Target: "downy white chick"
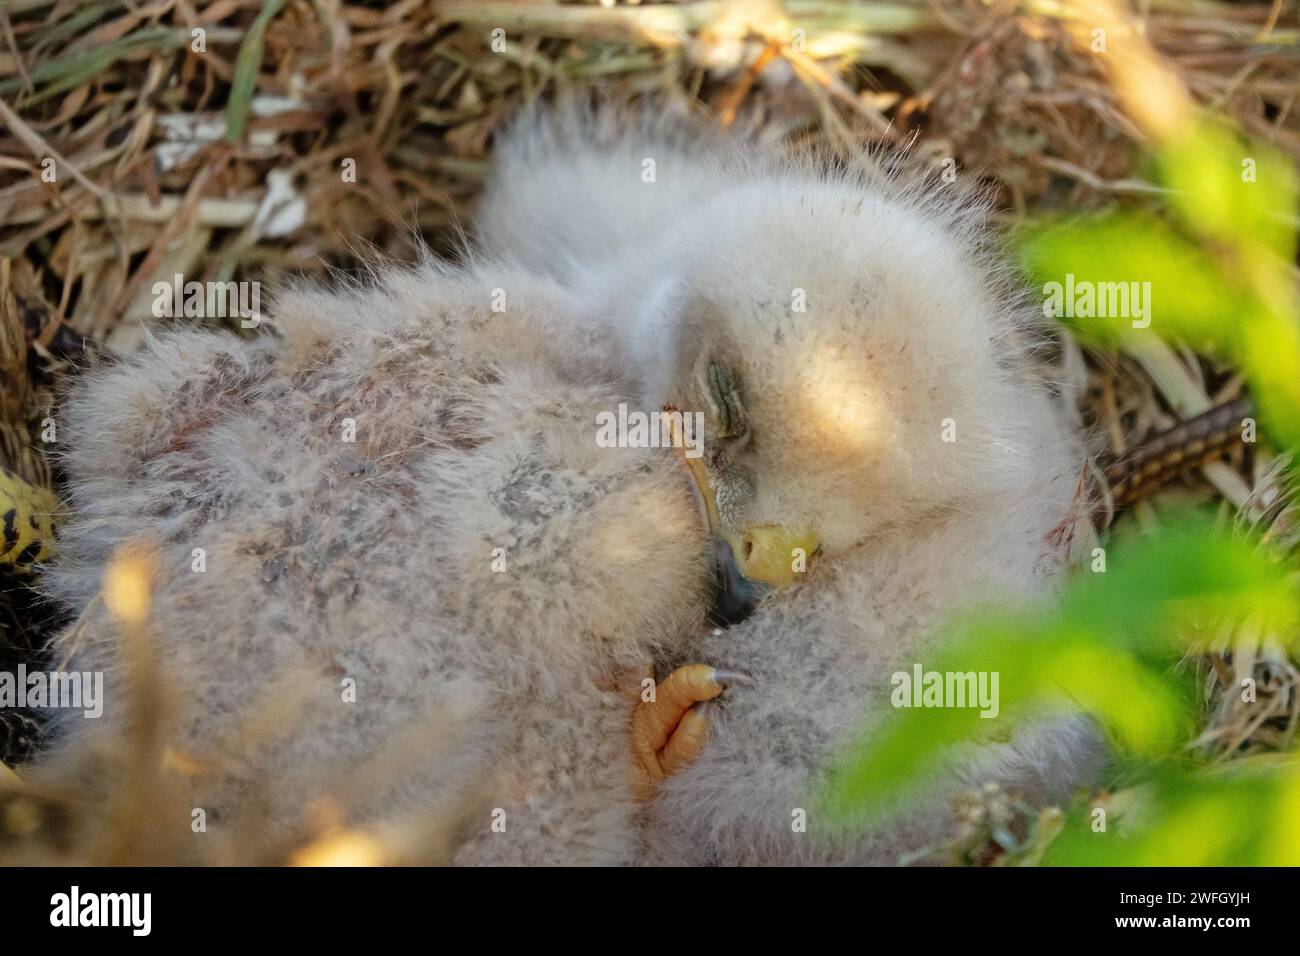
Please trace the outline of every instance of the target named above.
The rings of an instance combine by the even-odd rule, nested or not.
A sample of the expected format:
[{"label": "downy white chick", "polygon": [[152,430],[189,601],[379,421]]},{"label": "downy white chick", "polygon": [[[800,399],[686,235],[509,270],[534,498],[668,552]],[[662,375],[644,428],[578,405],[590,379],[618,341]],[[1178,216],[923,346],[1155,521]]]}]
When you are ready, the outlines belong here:
[{"label": "downy white chick", "polygon": [[[60,752],[121,737],[133,713],[118,629],[98,599],[106,567],[118,546],[143,538],[158,549],[149,625],[162,674],[177,682],[184,721],[175,747],[217,770],[201,775],[210,827],[264,812],[267,833],[283,838],[304,817],[313,798],[347,789],[356,795],[347,819],[366,822],[444,811],[471,795],[479,800],[456,862],[626,863],[632,856],[638,772],[631,759],[629,720],[647,662],[701,622],[709,579],[705,533],[686,477],[671,454],[658,449],[596,447],[596,415],[627,397],[602,336],[568,337],[567,298],[553,282],[486,266],[425,267],[382,274],[370,288],[291,290],[274,307],[274,334],[243,340],[225,332],[182,331],[163,334],[122,363],[86,374],[62,409],[71,512],[44,584],[49,598],[84,616],[62,641],[73,670],[107,670],[104,718],[65,717]],[[302,710],[263,740],[241,738],[294,675],[306,675]],[[719,691],[705,668],[675,692],[679,709]],[[394,748],[402,772],[385,776],[366,763]]]},{"label": "downy white chick", "polygon": [[644,406],[706,412],[706,444],[697,476],[715,534],[729,543],[742,578],[771,587],[749,619],[691,644],[689,657],[750,673],[757,682],[708,707],[709,738],[698,760],[660,788],[645,831],[645,859],[660,863],[887,863],[941,841],[949,824],[946,795],[980,781],[999,782],[1034,803],[1055,799],[1097,770],[1101,749],[1089,725],[1077,716],[1031,728],[945,772],[943,783],[882,834],[820,840],[829,830],[814,814],[803,833],[791,826],[796,810],[812,811],[813,794],[837,754],[890,708],[891,674],[927,662],[936,630],[973,598],[1040,599],[1064,560],[1054,537],[1074,514],[1086,454],[1033,367],[1035,335],[1012,281],[982,232],[980,206],[912,176],[857,173],[807,159],[778,158],[752,146],[656,130],[652,119],[621,126],[610,114],[523,120],[501,146],[479,218],[483,246],[566,284],[578,299],[576,336],[613,329]]}]

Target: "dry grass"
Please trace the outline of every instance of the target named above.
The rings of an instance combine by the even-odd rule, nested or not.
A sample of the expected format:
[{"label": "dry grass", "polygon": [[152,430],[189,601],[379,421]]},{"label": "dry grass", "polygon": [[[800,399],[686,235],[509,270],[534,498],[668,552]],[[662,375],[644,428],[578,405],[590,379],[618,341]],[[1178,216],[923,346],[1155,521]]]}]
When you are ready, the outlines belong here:
[{"label": "dry grass", "polygon": [[[991,186],[1009,223],[1036,211],[1161,202],[1137,158],[1148,128],[1117,85],[1107,57],[1091,51],[1094,4],[1047,1],[888,4],[807,0],[628,4],[305,0],[9,0],[0,14],[0,464],[39,486],[53,480],[35,437],[51,405],[51,386],[75,364],[137,343],[154,282],[183,272],[188,280],[259,279],[354,268],[366,254],[412,258],[416,230],[438,251],[452,250],[478,190],[495,131],[522,105],[561,93],[593,90],[616,103],[652,99],[776,141],[816,142],[845,154],[875,142],[911,143],[916,154],[938,164],[952,157],[960,173]],[[1300,15],[1291,3],[1152,0],[1142,5],[1145,36],[1191,97],[1300,161]],[[1146,434],[1241,392],[1235,372],[1169,346],[1139,355],[1066,350],[1105,454],[1120,455]],[[1292,745],[1300,707],[1296,667],[1263,635],[1249,635],[1243,650],[1188,660],[1206,675],[1206,727],[1198,745],[1225,756]],[[1213,464],[1165,497],[1218,500],[1227,519],[1268,526],[1291,546],[1295,524],[1272,479],[1280,464],[1261,451],[1248,460]],[[84,825],[77,792],[37,794],[1,778],[0,831],[45,834],[51,847],[76,843],[55,824]],[[20,657],[50,625],[28,606],[18,582],[8,589],[0,648]],[[1270,709],[1249,719],[1220,691],[1254,675]],[[287,857],[233,846],[213,855],[221,861]],[[1160,502],[1146,502],[1126,522],[1158,522]],[[488,49],[495,28],[504,28],[504,50]],[[168,859],[166,842],[144,856]],[[356,182],[341,174],[355,160]]]}]

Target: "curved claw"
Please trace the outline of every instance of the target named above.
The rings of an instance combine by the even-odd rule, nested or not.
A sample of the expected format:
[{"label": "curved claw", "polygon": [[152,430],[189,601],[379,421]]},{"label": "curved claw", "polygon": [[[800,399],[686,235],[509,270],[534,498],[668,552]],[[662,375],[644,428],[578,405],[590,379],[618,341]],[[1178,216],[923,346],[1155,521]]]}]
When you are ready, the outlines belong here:
[{"label": "curved claw", "polygon": [[712,675],[713,681],[725,687],[733,685],[742,686],[754,686],[756,682],[752,676],[740,671],[715,668]]}]

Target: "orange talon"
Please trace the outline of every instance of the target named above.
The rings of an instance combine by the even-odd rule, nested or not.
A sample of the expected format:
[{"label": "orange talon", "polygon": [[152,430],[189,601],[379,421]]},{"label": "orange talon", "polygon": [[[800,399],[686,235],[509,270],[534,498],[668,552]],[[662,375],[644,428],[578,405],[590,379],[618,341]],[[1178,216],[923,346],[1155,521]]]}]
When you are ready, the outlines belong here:
[{"label": "orange talon", "polygon": [[696,758],[707,739],[708,720],[695,705],[716,698],[731,683],[746,683],[749,679],[740,673],[719,670],[707,665],[695,664],[680,667],[656,686],[654,701],[641,701],[634,712],[632,720],[632,745],[635,763],[640,773],[640,796],[648,798],[660,782]]}]

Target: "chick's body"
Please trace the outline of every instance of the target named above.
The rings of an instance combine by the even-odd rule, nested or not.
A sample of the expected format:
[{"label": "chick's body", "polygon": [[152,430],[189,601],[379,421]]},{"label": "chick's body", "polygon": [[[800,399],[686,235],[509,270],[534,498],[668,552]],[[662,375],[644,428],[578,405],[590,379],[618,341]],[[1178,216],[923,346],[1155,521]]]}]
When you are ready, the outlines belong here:
[{"label": "chick's body", "polygon": [[[338,292],[300,290],[284,296],[274,312],[279,339],[192,331],[167,334],[124,363],[90,375],[65,406],[72,517],[61,534],[64,559],[46,575],[49,595],[86,617],[67,639],[75,670],[108,670],[106,715],[100,721],[66,718],[64,750],[121,734],[132,716],[118,631],[95,598],[114,549],[142,536],[159,548],[149,624],[162,673],[176,684],[183,722],[176,746],[221,768],[205,777],[205,808],[219,821],[265,811],[276,834],[303,820],[312,797],[349,792],[351,820],[389,819],[473,802],[459,862],[616,863],[630,858],[633,776],[626,729],[638,682],[626,676],[695,622],[703,601],[705,543],[688,489],[673,458],[655,450],[596,448],[596,412],[614,407],[622,392],[599,336],[560,340],[562,297],[552,284],[515,273],[427,268],[385,276],[373,289]],[[304,703],[252,738],[249,731],[291,686]]]},{"label": "chick's body", "polygon": [[[829,831],[814,809],[814,795],[837,755],[872,731],[890,707],[891,674],[925,664],[938,631],[974,599],[1039,601],[1051,592],[1078,504],[1084,449],[1031,358],[1040,338],[983,231],[979,207],[910,176],[857,173],[805,159],[778,158],[759,148],[655,132],[653,120],[620,127],[607,114],[524,121],[501,148],[480,218],[484,245],[574,288],[579,326],[613,330],[645,405],[705,410],[707,483],[717,503],[716,530],[745,547],[767,528],[813,528],[822,551],[793,587],[768,594],[744,623],[700,638],[687,656],[754,675],[756,686],[738,688],[710,708],[710,738],[698,760],[660,788],[645,833],[646,858],[661,863],[896,862],[902,854],[942,843],[950,827],[948,795],[984,781],[1000,783],[1034,803],[1057,799],[1097,770],[1101,752],[1090,726],[1074,715],[1039,723],[949,765],[931,790],[896,822],[870,836]],[[809,815],[806,828],[794,826],[797,810]]]}]

